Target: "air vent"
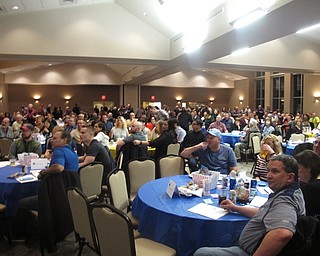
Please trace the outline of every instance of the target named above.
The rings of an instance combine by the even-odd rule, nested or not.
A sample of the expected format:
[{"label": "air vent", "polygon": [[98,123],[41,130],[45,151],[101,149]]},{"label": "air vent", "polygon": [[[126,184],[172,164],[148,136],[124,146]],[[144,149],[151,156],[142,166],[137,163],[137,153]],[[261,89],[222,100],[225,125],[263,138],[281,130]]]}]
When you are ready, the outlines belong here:
[{"label": "air vent", "polygon": [[77,4],[77,0],[60,0],[60,6],[73,4]]}]

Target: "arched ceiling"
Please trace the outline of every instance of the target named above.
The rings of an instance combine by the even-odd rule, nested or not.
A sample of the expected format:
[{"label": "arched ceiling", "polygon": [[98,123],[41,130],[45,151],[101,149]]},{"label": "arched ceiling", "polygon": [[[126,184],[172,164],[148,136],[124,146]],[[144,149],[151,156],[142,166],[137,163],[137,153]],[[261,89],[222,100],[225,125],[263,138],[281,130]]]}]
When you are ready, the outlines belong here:
[{"label": "arched ceiling", "polygon": [[[210,3],[205,21],[208,26],[208,32],[200,49],[192,53],[184,53],[183,42],[184,32],[176,26],[180,22],[179,13],[185,12],[192,22],[197,10],[187,12],[186,0],[49,0],[0,0],[0,72],[8,75],[46,67],[68,63],[93,63],[106,65],[122,77],[122,82],[128,84],[147,84],[153,81],[187,69],[223,77],[232,81],[240,80],[246,77],[246,71],[273,71],[315,73],[320,72],[320,29],[314,30],[302,35],[294,33],[300,29],[320,22],[320,0],[274,0],[275,4],[263,18],[244,28],[235,30],[230,24],[231,7],[235,0],[202,1]],[[177,13],[173,13],[177,18],[169,25],[167,21],[173,15],[163,9],[168,4],[179,4],[181,8]],[[42,48],[29,42],[35,38],[48,38]],[[67,33],[79,27],[83,28],[82,35],[93,38],[94,44],[85,37],[81,37],[77,34]],[[232,56],[232,52],[243,47],[250,47],[250,51],[242,55]],[[18,10],[11,9],[14,5],[19,6]],[[107,41],[108,49],[103,48]]]}]

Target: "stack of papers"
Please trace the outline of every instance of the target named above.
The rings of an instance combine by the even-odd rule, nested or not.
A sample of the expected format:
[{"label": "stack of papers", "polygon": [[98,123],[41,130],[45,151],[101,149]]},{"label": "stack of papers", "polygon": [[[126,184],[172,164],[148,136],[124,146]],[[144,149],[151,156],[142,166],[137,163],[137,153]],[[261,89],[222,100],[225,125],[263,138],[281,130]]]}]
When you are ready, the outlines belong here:
[{"label": "stack of papers", "polygon": [[251,200],[250,206],[256,207],[258,208],[265,204],[268,199],[268,198],[263,197],[259,196],[255,196],[252,201]]},{"label": "stack of papers", "polygon": [[36,181],[38,180],[37,177],[36,177],[31,174],[26,174],[28,175],[21,176],[16,178],[17,181],[21,183],[24,183]]},{"label": "stack of papers", "polygon": [[198,190],[193,190],[186,188],[182,186],[180,186],[179,188],[178,186],[178,190],[180,194],[185,196],[189,196],[196,195],[194,196],[202,197],[203,188],[202,190],[202,188],[196,189]]},{"label": "stack of papers", "polygon": [[221,208],[210,205],[204,203],[200,203],[195,206],[187,210],[189,211],[200,215],[205,216],[212,219],[216,220],[222,217],[228,213],[229,212]]}]

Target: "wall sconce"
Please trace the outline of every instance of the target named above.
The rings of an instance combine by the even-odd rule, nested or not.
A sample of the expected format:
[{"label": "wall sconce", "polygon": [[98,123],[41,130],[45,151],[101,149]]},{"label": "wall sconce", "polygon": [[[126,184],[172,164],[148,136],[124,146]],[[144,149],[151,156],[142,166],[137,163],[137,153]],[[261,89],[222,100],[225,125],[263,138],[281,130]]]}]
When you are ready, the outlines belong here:
[{"label": "wall sconce", "polygon": [[66,102],[64,103],[68,104],[72,97],[70,95],[66,95],[64,98]]},{"label": "wall sconce", "polygon": [[1,93],[0,96],[0,103],[2,103],[3,97]]},{"label": "wall sconce", "polygon": [[35,100],[35,103],[39,103],[40,97],[41,99],[40,95],[34,95],[33,99]]},{"label": "wall sconce", "polygon": [[318,97],[314,96],[314,100],[313,103],[319,103],[320,99],[319,95]]},{"label": "wall sconce", "polygon": [[216,99],[213,97],[211,97],[209,98],[210,104],[213,104],[213,101]]},{"label": "wall sconce", "polygon": [[244,98],[245,97],[241,96],[239,98],[239,102],[242,106],[243,102]]},{"label": "wall sconce", "polygon": [[176,99],[177,101],[181,101],[182,99],[182,97],[181,96],[177,96]]}]

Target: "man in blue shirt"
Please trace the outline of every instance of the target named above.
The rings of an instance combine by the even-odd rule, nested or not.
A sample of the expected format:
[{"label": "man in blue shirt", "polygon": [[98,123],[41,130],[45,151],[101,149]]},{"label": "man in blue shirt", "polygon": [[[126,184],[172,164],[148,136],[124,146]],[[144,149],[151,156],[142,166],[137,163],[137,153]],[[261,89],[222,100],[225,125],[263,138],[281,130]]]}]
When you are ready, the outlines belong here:
[{"label": "man in blue shirt", "polygon": [[74,152],[69,144],[71,140],[71,137],[69,132],[65,130],[61,130],[54,133],[51,143],[53,148],[52,158],[50,163],[49,168],[45,169],[41,171],[38,178],[42,178],[44,176],[48,174],[54,173],[58,173],[64,171],[73,171],[77,172],[79,168],[79,163],[77,154]]},{"label": "man in blue shirt", "polygon": [[237,171],[237,163],[234,152],[233,152],[232,148],[223,144],[220,144],[221,138],[221,132],[217,129],[213,128],[208,130],[206,138],[206,142],[202,142],[194,146],[186,148],[181,152],[181,156],[186,158],[195,157],[199,157],[200,163],[201,165],[206,167],[210,170],[219,172],[222,174],[229,174],[233,170]]}]

